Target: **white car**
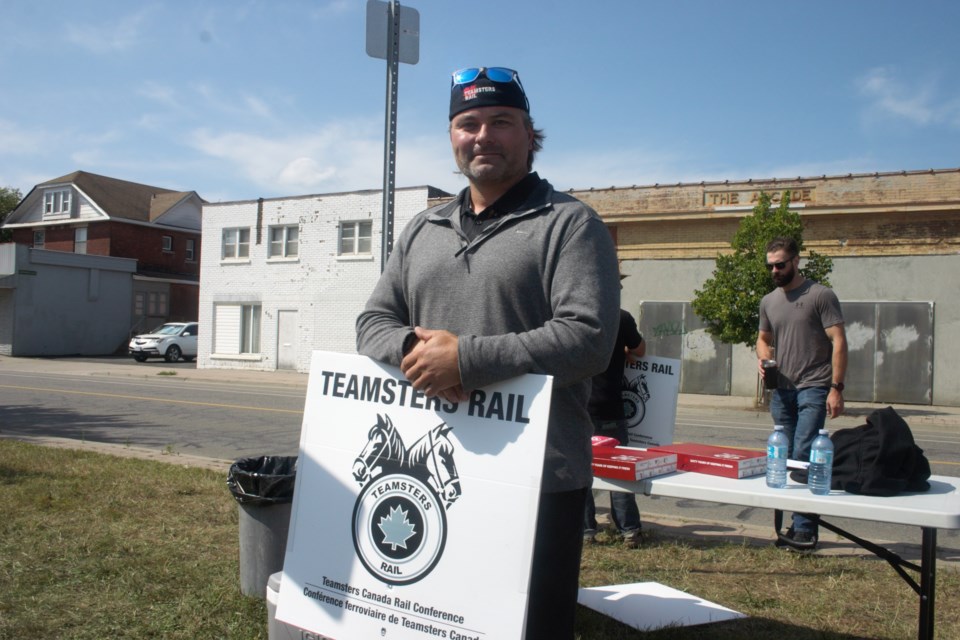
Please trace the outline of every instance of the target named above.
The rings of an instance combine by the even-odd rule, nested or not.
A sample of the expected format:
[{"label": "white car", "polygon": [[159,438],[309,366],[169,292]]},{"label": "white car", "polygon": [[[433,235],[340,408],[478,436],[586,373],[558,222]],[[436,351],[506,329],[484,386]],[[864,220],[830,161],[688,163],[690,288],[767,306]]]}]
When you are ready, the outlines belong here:
[{"label": "white car", "polygon": [[137,362],[144,362],[150,357],[163,357],[168,362],[176,362],[182,358],[188,362],[197,356],[197,340],[198,322],[175,322],[162,325],[149,333],[136,336],[130,340],[128,347],[130,353]]}]

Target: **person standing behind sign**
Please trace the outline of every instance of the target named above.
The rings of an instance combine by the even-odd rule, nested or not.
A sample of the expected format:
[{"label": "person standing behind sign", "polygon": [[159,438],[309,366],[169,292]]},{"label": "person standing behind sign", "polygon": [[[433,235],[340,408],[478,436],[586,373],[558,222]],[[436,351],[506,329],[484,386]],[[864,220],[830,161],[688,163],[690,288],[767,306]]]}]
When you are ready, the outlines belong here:
[{"label": "person standing behind sign", "polygon": [[450,109],[450,138],[457,165],[470,184],[453,201],[421,212],[405,227],[363,312],[357,318],[357,352],[399,367],[414,388],[430,397],[462,402],[470,391],[526,373],[550,374],[554,379],[533,556],[525,638],[530,639],[573,640],[585,502],[592,481],[590,440],[593,429],[587,409],[591,376],[605,368],[616,339],[619,298],[617,258],[611,235],[597,214],[575,198],[555,191],[550,184],[531,171],[534,155],[542,146],[543,133],[534,128],[527,99],[517,73],[511,69],[479,67],[453,73]]},{"label": "person standing behind sign", "polygon": [[[629,438],[624,410],[624,402],[622,392],[625,361],[632,361],[645,355],[645,343],[630,312],[620,309],[619,329],[616,344],[606,370],[593,377],[591,395],[588,407],[596,434],[616,438],[621,445],[629,445]],[[641,537],[641,518],[634,493],[610,491],[612,519],[627,548],[638,548]],[[598,528],[593,491],[587,494],[584,541],[593,542]]]},{"label": "person standing behind sign", "polygon": [[[777,388],[771,391],[770,410],[775,424],[782,424],[788,439],[788,458],[808,461],[811,444],[823,427],[827,413],[832,419],[842,414],[844,407],[843,392],[847,361],[847,345],[841,308],[836,295],[831,289],[804,278],[799,271],[799,247],[792,238],[775,238],[766,246],[766,265],[777,288],[761,299],[758,341],[756,345],[759,371],[763,374],[763,360],[775,359],[779,370]],[[797,548],[816,548],[818,534],[817,524],[801,514],[793,514],[793,523],[785,535]]]}]

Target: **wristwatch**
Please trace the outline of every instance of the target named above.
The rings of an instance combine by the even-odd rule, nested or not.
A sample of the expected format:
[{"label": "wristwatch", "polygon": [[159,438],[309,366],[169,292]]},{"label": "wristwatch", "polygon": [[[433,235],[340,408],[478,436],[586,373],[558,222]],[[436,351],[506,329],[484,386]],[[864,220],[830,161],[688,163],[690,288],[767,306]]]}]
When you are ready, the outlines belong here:
[{"label": "wristwatch", "polygon": [[838,392],[842,393],[844,390],[845,386],[843,382],[838,382],[840,383],[831,383],[831,388],[836,389]]}]

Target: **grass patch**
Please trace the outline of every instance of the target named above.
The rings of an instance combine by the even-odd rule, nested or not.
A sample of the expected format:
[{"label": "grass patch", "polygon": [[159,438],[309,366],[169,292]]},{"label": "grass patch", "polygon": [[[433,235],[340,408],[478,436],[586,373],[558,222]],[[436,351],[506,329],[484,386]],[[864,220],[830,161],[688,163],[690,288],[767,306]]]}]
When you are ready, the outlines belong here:
[{"label": "grass patch", "polygon": [[[844,557],[793,554],[773,547],[704,540],[654,539],[637,550],[624,550],[616,542],[585,547],[580,582],[585,586],[653,581],[702,597],[750,616],[745,619],[695,627],[667,629],[641,634],[582,607],[577,620],[580,640],[642,638],[654,640],[732,639],[847,639],[858,638],[899,639],[916,637],[920,599],[887,563],[872,556]],[[955,569],[940,565],[937,577],[936,638],[960,638],[960,617],[955,603],[960,595],[960,576]]]},{"label": "grass patch", "polygon": [[[108,638],[191,640],[200,638],[267,639],[265,602],[239,593],[237,506],[225,485],[226,473],[80,451],[42,447],[0,438],[0,582],[0,640],[49,637],[98,640]],[[911,638],[916,636],[918,597],[885,562],[870,558],[805,557],[765,547],[701,540],[649,538],[639,550],[626,550],[600,536],[601,543],[585,548],[581,581],[584,586],[656,581],[700,596],[752,616],[744,620],[642,633],[582,607],[578,610],[578,639],[586,640],[783,639]],[[940,565],[937,577],[937,638],[960,637],[960,573]]]},{"label": "grass patch", "polygon": [[176,371],[166,370],[162,370],[156,374],[159,376],[176,376],[177,372]]},{"label": "grass patch", "polygon": [[191,640],[206,638],[267,639],[265,602],[239,593],[238,509],[225,484],[225,474],[162,463],[70,450],[40,447],[10,440],[0,440],[0,557],[0,640],[51,637],[98,640],[109,638]]}]

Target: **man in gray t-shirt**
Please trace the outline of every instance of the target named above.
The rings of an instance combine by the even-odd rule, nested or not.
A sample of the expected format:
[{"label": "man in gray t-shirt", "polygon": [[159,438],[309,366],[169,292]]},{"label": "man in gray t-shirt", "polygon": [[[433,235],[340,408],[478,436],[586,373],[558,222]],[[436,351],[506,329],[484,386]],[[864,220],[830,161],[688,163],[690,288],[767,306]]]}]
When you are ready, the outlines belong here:
[{"label": "man in gray t-shirt", "polygon": [[[843,413],[843,393],[847,359],[847,346],[841,309],[838,299],[831,289],[804,278],[798,270],[799,250],[795,240],[788,238],[776,238],[767,245],[766,264],[777,287],[761,300],[759,331],[756,347],[759,371],[763,372],[762,360],[776,359],[779,369],[778,388],[771,390],[770,410],[775,424],[783,424],[789,443],[788,457],[799,460],[808,460],[811,445],[829,412],[831,419]],[[797,543],[814,547],[817,541],[817,528],[815,523],[799,514],[793,514],[793,526],[786,533]]]}]

